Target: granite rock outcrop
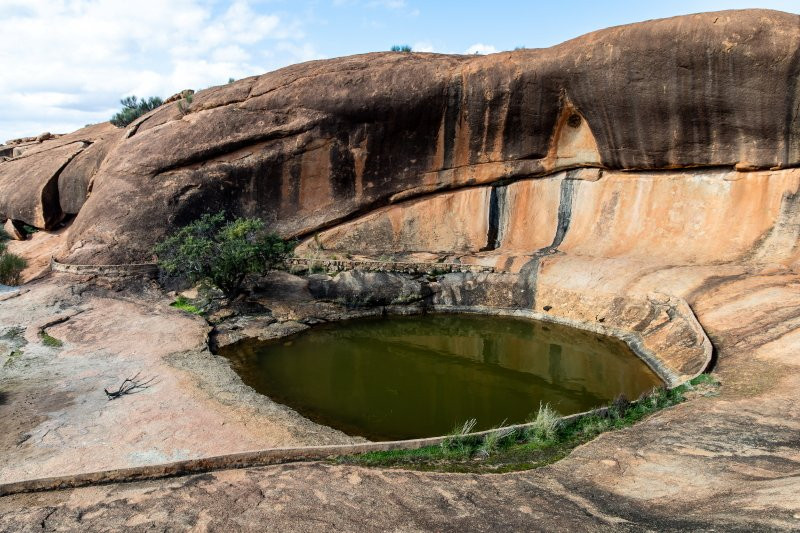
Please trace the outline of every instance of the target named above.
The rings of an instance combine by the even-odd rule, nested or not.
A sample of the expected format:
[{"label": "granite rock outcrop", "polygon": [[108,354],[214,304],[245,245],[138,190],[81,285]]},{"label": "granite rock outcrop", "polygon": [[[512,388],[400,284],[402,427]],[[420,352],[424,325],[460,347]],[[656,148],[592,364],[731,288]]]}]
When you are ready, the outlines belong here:
[{"label": "granite rock outcrop", "polygon": [[[363,217],[373,217],[373,227],[395,250],[474,254],[509,246],[529,255],[551,244],[544,229],[520,233],[494,225],[503,200],[521,204],[504,214],[509,225],[550,224],[566,189],[575,189],[575,198],[606,206],[615,197],[620,213],[643,188],[653,192],[648,201],[663,214],[704,194],[714,197],[736,187],[734,182],[759,183],[738,205],[758,211],[762,188],[773,203],[772,183],[794,181],[794,174],[782,174],[800,163],[800,16],[768,10],[742,10],[691,15],[604,29],[547,49],[520,50],[479,57],[414,53],[375,53],[300,64],[195,93],[191,103],[164,105],[119,131],[105,123],[32,145],[0,165],[0,216],[51,229],[68,215],[77,214],[69,233],[67,260],[85,263],[117,263],[147,260],[153,243],[166,232],[205,211],[225,209],[235,214],[260,217],[286,237],[305,237]],[[620,250],[620,243],[589,233],[580,238],[573,228],[565,245],[582,238],[598,249]],[[553,187],[558,170],[587,169],[568,175],[586,183]],[[646,225],[655,218],[645,208],[617,227]],[[727,172],[716,185],[707,183],[711,168]],[[452,212],[469,220],[460,226],[448,221]],[[770,231],[758,220],[751,233]],[[687,233],[695,230],[680,223],[675,231]],[[630,242],[644,237],[636,232],[627,232]]]}]

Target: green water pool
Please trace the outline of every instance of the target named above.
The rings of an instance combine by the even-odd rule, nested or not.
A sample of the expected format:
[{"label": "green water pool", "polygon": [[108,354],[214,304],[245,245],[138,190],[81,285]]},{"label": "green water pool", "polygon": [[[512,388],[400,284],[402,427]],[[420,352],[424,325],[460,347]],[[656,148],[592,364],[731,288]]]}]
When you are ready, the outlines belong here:
[{"label": "green water pool", "polygon": [[476,430],[524,421],[545,402],[563,415],[584,411],[607,403],[621,393],[631,400],[663,383],[622,341],[555,324],[508,317],[465,314],[429,314],[359,319],[320,325],[288,338],[268,342],[248,340],[220,349],[244,382],[275,401],[287,405],[313,421],[373,440],[391,440],[443,435],[472,417],[477,421]]}]

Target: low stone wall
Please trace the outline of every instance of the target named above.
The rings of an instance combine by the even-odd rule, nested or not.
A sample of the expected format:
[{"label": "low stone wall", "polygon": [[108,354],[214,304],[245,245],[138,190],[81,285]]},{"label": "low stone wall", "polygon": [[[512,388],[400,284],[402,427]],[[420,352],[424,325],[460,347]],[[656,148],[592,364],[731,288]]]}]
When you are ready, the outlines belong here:
[{"label": "low stone wall", "polygon": [[60,263],[55,258],[51,258],[50,263],[50,267],[51,271],[78,275],[90,275],[114,277],[137,275],[149,276],[151,277],[156,275],[158,271],[158,266],[154,263],[107,265],[84,265]]},{"label": "low stone wall", "polygon": [[[375,442],[353,444],[264,449],[218,456],[185,460],[162,464],[92,472],[72,475],[27,480],[16,482],[0,484],[0,497],[13,494],[47,491],[111,483],[131,482],[195,474],[205,472],[263,466],[293,462],[323,460],[339,456],[352,455],[377,451],[410,450],[439,445],[451,436],[435,437],[397,441]],[[526,423],[471,433],[463,437],[484,436],[491,433],[531,427],[534,423]],[[603,414],[607,412],[607,407],[562,417],[562,421],[570,421],[593,414]]]},{"label": "low stone wall", "polygon": [[352,270],[358,270],[372,272],[392,272],[416,274],[452,273],[456,272],[489,273],[495,271],[494,267],[477,265],[471,265],[456,263],[437,263],[393,261],[334,259],[317,259],[293,257],[286,261],[289,268],[296,271],[301,270],[319,268],[328,272],[336,272]]},{"label": "low stone wall", "polygon": [[[317,267],[327,272],[338,272],[352,270],[357,270],[373,272],[394,272],[412,274],[428,274],[461,272],[484,273],[495,272],[493,267],[452,263],[435,263],[388,261],[352,260],[313,259],[292,257],[286,261],[287,267],[292,271],[312,270]],[[115,277],[133,275],[147,275],[154,276],[158,270],[157,264],[153,263],[106,265],[83,265],[62,263],[51,257],[50,265],[51,271],[80,275],[93,275]]]},{"label": "low stone wall", "polygon": [[[314,259],[292,257],[286,261],[289,269],[310,269],[319,266],[329,272],[358,271],[414,274],[431,273],[448,274],[439,282],[431,284],[429,309],[514,314],[540,320],[559,321],[572,326],[623,338],[652,369],[670,386],[677,386],[705,370],[712,358],[712,345],[686,302],[679,298],[664,294],[610,294],[578,292],[542,284],[537,287],[533,299],[525,294],[532,291],[522,288],[520,275],[495,273],[493,267],[444,263],[354,260]],[[136,275],[153,276],[157,273],[157,265],[152,263],[123,265],[73,265],[61,263],[51,257],[51,271],[82,275],[116,277]],[[354,287],[369,293],[374,287]]]}]

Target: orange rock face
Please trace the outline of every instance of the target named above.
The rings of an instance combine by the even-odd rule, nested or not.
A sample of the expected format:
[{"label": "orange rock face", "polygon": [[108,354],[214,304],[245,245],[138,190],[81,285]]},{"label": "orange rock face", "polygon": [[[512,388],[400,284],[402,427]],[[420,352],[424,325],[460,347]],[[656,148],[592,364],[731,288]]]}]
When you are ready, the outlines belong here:
[{"label": "orange rock face", "polygon": [[[579,179],[580,173],[565,171],[547,177],[524,179],[505,186],[486,186],[435,195],[390,206],[323,232],[300,247],[300,253],[318,243],[330,251],[378,255],[396,252],[422,251],[457,255],[476,252],[502,269],[508,256],[530,256],[549,248],[572,255],[603,258],[623,258],[677,265],[705,264],[738,261],[797,265],[800,260],[797,225],[798,193],[800,189],[800,169],[740,173],[733,170],[696,170],[657,172],[605,172],[595,180]],[[732,229],[732,221],[746,221]],[[490,243],[488,236],[492,225],[494,234]]]}]

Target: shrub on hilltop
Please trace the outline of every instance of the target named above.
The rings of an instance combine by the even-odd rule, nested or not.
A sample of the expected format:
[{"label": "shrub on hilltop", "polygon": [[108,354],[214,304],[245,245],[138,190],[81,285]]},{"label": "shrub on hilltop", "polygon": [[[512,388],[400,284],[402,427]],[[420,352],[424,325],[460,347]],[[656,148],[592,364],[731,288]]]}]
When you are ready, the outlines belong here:
[{"label": "shrub on hilltop", "polygon": [[110,121],[115,127],[124,127],[128,125],[136,119],[163,104],[163,100],[159,97],[155,96],[149,98],[138,100],[136,96],[129,96],[119,100],[123,107],[118,113],[114,114]]}]

